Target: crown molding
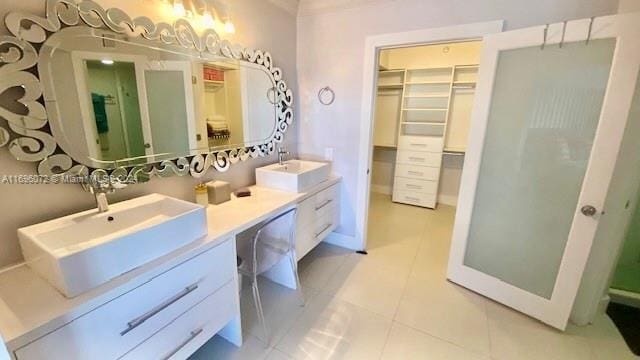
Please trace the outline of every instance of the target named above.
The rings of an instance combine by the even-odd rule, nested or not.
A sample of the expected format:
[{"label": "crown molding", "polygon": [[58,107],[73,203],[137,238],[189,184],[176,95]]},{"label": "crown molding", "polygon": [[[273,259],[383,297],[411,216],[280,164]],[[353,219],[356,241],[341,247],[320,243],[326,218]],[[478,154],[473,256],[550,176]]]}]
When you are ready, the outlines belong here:
[{"label": "crown molding", "polygon": [[299,0],[269,0],[269,2],[278,7],[284,10],[295,17],[298,14]]}]

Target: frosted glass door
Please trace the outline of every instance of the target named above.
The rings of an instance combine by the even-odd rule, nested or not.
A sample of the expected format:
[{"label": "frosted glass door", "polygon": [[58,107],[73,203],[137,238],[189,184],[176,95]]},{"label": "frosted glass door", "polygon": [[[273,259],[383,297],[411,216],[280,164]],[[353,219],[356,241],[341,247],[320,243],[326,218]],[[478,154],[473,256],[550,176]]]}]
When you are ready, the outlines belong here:
[{"label": "frosted glass door", "polygon": [[[639,50],[625,48],[617,39],[626,35],[623,18],[597,18],[590,26],[589,20],[521,30],[490,36],[485,42],[468,150],[449,266],[449,276],[451,280],[537,318],[553,326],[564,329],[580,280],[601,212],[627,117],[620,113],[630,109],[626,102],[633,93],[625,85],[621,74],[637,71],[638,63],[622,57],[619,51],[633,53]],[[605,25],[617,24],[610,34],[606,34]],[[638,34],[637,26],[629,24],[630,33]],[[554,31],[563,26],[565,31]],[[546,34],[545,44],[540,43]]]},{"label": "frosted glass door", "polygon": [[568,44],[561,49],[556,47],[541,51],[539,46],[503,51],[499,58],[479,175],[464,264],[500,279],[512,285],[550,299],[571,228],[594,140],[609,76],[615,43],[614,39],[596,40],[588,46],[578,43]]}]

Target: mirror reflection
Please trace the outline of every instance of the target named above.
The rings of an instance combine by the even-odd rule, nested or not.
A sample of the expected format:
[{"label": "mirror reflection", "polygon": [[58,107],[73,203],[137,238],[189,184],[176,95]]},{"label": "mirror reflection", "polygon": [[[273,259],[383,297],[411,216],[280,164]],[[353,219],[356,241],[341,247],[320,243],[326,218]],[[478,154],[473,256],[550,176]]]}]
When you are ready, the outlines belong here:
[{"label": "mirror reflection", "polygon": [[142,164],[229,148],[257,145],[269,139],[275,131],[277,95],[272,77],[257,64],[218,57],[206,58],[142,39],[133,39],[107,31],[73,26],[51,36],[43,46],[39,68],[46,90],[48,111],[54,113],[51,117],[52,131],[63,150],[83,164],[98,168],[113,168],[117,166]]}]

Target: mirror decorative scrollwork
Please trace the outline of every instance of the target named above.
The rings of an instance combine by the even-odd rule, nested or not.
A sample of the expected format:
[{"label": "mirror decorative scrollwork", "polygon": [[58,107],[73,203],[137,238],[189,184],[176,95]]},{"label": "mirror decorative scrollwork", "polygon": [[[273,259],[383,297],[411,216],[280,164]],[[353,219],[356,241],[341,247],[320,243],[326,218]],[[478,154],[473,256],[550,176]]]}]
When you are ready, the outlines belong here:
[{"label": "mirror decorative scrollwork", "polygon": [[183,175],[201,176],[212,167],[220,171],[226,171],[231,164],[272,153],[293,120],[293,95],[268,52],[244,48],[221,39],[212,28],[198,34],[186,19],[177,19],[174,24],[156,23],[145,17],[131,18],[118,8],[104,9],[94,1],[47,0],[45,17],[15,12],[8,15],[4,21],[13,36],[0,36],[0,119],[8,125],[0,128],[0,146],[6,146],[17,160],[38,162],[38,174],[101,175],[140,177]]}]

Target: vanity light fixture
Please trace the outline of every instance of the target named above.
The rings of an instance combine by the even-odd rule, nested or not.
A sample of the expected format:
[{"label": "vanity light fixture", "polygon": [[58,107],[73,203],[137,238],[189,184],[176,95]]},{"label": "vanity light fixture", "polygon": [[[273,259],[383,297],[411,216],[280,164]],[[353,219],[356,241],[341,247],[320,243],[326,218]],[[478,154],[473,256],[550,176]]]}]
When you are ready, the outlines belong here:
[{"label": "vanity light fixture", "polygon": [[226,19],[224,23],[219,20],[223,18],[216,8],[211,5],[209,5],[203,0],[162,0],[167,4],[169,4],[175,17],[186,17],[192,19],[199,16],[202,27],[207,28],[215,28],[219,26],[222,31],[229,34],[234,34],[236,30],[234,24],[230,19],[227,12],[224,13]]},{"label": "vanity light fixture", "polygon": [[114,60],[110,59],[105,59],[101,60],[101,63],[105,65],[112,65],[114,64]]},{"label": "vanity light fixture", "polygon": [[234,34],[236,30],[235,29],[235,25],[228,19],[227,19],[224,24],[224,31],[230,34]]},{"label": "vanity light fixture", "polygon": [[180,17],[185,17],[186,15],[186,10],[185,8],[182,0],[173,0],[173,11],[175,16]]},{"label": "vanity light fixture", "polygon": [[202,21],[203,25],[207,28],[215,28],[216,23],[214,18],[208,8],[205,8],[205,9],[202,16]]}]

